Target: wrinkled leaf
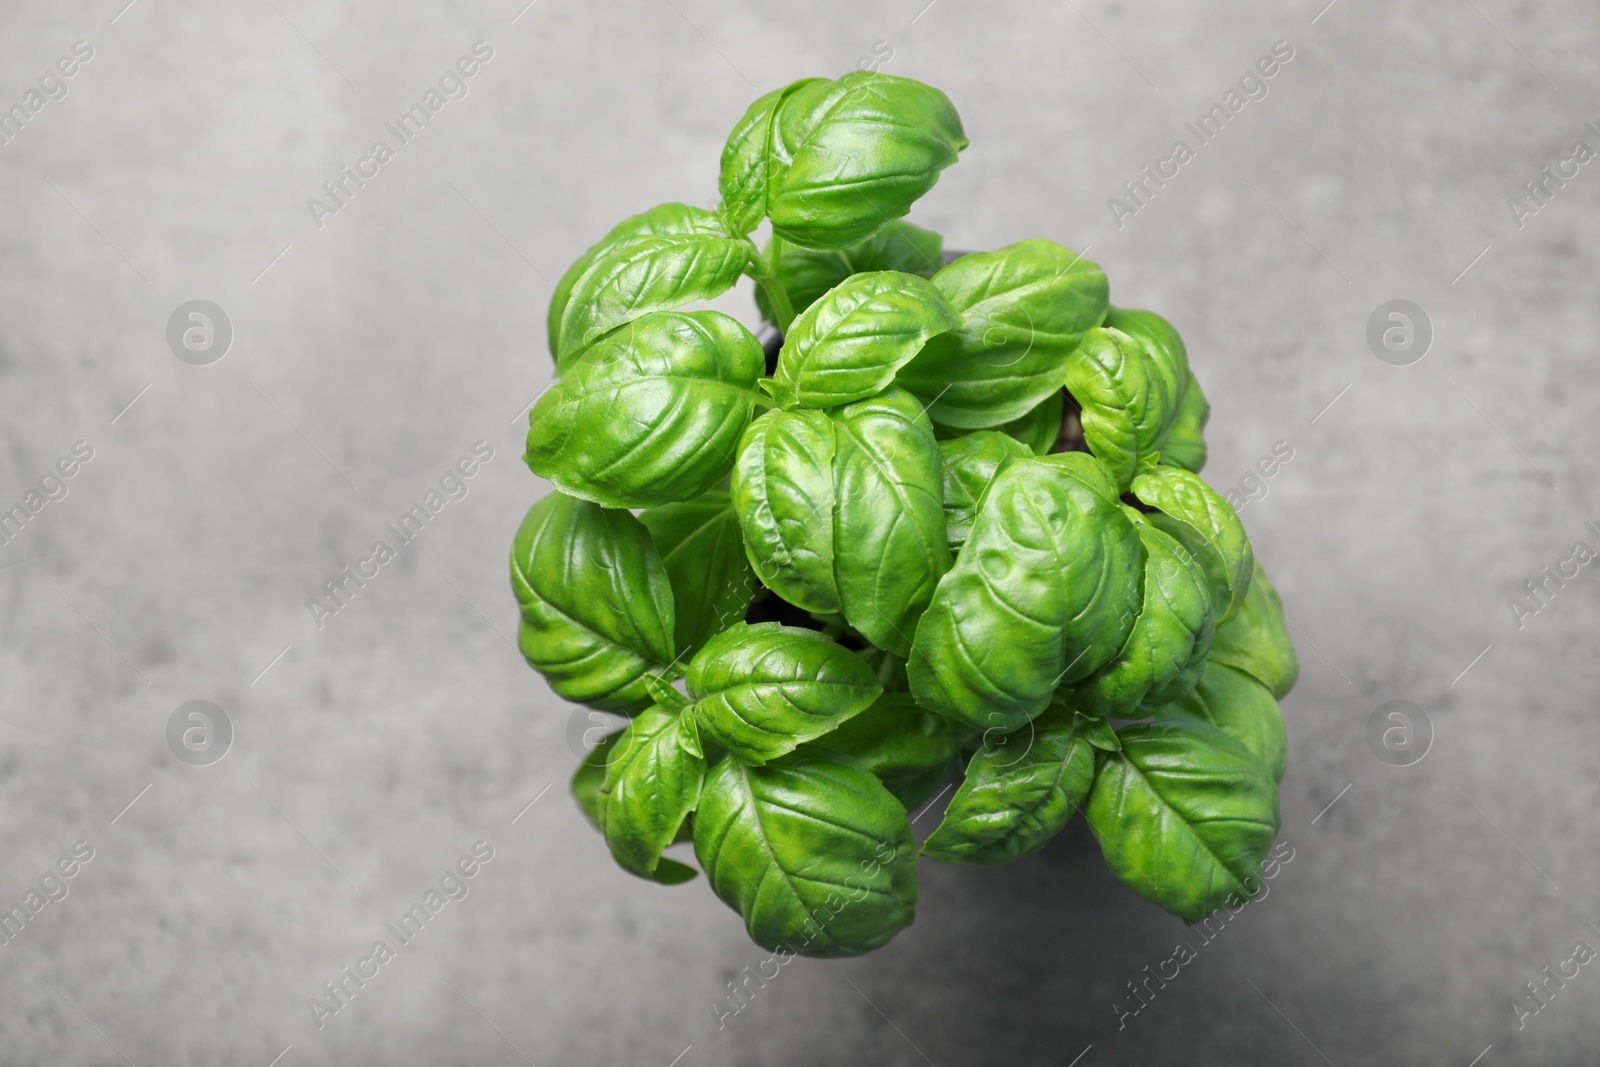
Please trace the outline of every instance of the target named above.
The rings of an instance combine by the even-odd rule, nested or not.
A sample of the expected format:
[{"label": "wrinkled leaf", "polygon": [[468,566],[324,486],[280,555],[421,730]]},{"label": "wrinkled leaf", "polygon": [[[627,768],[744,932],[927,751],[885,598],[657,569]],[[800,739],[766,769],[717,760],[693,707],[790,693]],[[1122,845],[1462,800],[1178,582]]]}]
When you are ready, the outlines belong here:
[{"label": "wrinkled leaf", "polygon": [[1126,490],[1142,462],[1154,463],[1177,411],[1176,397],[1169,394],[1163,372],[1142,341],[1113,328],[1097,328],[1088,332],[1067,362],[1066,387],[1079,404],[1085,442],[1092,453],[1113,473],[1120,490]]},{"label": "wrinkled leaf", "polygon": [[743,916],[750,937],[765,948],[825,959],[860,955],[882,946],[914,919],[917,894],[914,844],[904,809],[870,772],[844,755],[811,747],[761,767],[749,767],[727,758],[714,766],[705,784],[695,820],[695,855],[717,895]]},{"label": "wrinkled leaf", "polygon": [[918,706],[907,692],[886,692],[865,710],[814,743],[849,756],[875,775],[908,812],[922,803],[955,768],[963,744],[972,736],[972,732]]},{"label": "wrinkled leaf", "polygon": [[799,86],[778,105],[772,131],[767,212],[778,238],[809,249],[836,249],[859,242],[889,222],[905,216],[913,202],[929,190],[967,144],[958,115],[944,94],[918,81],[859,70],[833,81],[816,81]]},{"label": "wrinkled leaf", "polygon": [[[613,858],[626,870],[641,877],[653,878],[664,848],[673,842],[689,813],[697,806],[706,766],[692,737],[685,737],[689,727],[679,710],[653,706],[639,714],[610,749],[601,788],[603,828]],[[676,878],[677,872],[668,870],[669,877]]]},{"label": "wrinkled leaf", "polygon": [[761,346],[739,322],[716,311],[653,313],[602,339],[537,401],[531,411],[525,459],[529,467],[567,493],[613,508],[645,507],[690,499],[713,487],[732,467],[737,443],[761,398],[754,386],[765,366]]},{"label": "wrinkled leaf", "polygon": [[948,542],[953,556],[967,540],[984,494],[999,472],[1015,460],[1029,457],[1033,454],[1026,446],[1005,434],[994,431],[975,431],[957,438],[939,442],[944,465],[944,504]]},{"label": "wrinkled leaf", "polygon": [[1210,662],[1225,664],[1251,675],[1268,688],[1275,699],[1281,700],[1292,690],[1299,673],[1298,659],[1286,628],[1281,599],[1256,561],[1249,589],[1239,610],[1233,619],[1218,629],[1210,657]]},{"label": "wrinkled leaf", "polygon": [[1196,689],[1191,693],[1157,711],[1158,718],[1185,716],[1209,723],[1239,742],[1264,764],[1275,782],[1282,779],[1286,763],[1286,733],[1281,713],[1270,691],[1250,675],[1220,663],[1207,662]]},{"label": "wrinkled leaf", "polygon": [[[778,248],[773,266],[795,312],[801,313],[825,293],[852,275],[865,272],[891,270],[930,278],[941,266],[942,237],[938,234],[903,221],[894,221],[862,241],[831,252],[783,246]],[[777,318],[759,286],[754,293],[758,308],[766,321],[776,324]],[[770,247],[767,254],[770,260],[774,252]]]},{"label": "wrinkled leaf", "polygon": [[892,387],[875,397],[822,412],[799,409],[769,412],[753,423],[742,441],[731,489],[751,563],[762,582],[789,602],[816,614],[839,613],[870,642],[903,657],[909,650],[916,620],[950,562],[943,513],[943,477],[937,443],[919,403],[905,391]]},{"label": "wrinkled leaf", "polygon": [[738,281],[749,259],[750,249],[745,243],[718,233],[697,232],[639,237],[600,252],[574,282],[564,308],[557,335],[556,358],[559,372],[565,373],[596,340],[625,323],[658,311],[666,311],[723,294]]},{"label": "wrinkled leaf", "polygon": [[773,395],[783,407],[828,408],[872,397],[890,384],[899,368],[912,359],[928,338],[954,326],[955,317],[940,291],[922,277],[895,271],[879,271],[852,275],[809,306],[793,322],[784,340],[772,386]]},{"label": "wrinkled leaf", "polygon": [[[624,220],[591,247],[571,265],[557,284],[552,296],[547,318],[548,345],[553,358],[561,349],[559,341],[561,323],[574,286],[597,258],[620,251],[626,246],[645,238],[702,235],[716,236],[720,234],[717,218],[712,212],[678,203],[665,203]],[[564,360],[558,359],[558,371]]]},{"label": "wrinkled leaf", "polygon": [[1198,382],[1191,371],[1178,414],[1161,450],[1161,462],[1197,473],[1203,469],[1207,458],[1207,445],[1204,438],[1204,429],[1210,415],[1210,406]]},{"label": "wrinkled leaf", "polygon": [[1261,864],[1278,830],[1279,816],[1275,785],[1262,764],[1240,744],[1208,723],[1182,717],[1128,726],[1118,732],[1123,751],[1104,757],[1084,810],[1110,868],[1127,887],[1190,923],[1200,921],[1224,906],[1238,907],[1260,890]]},{"label": "wrinkled leaf", "polygon": [[645,510],[639,517],[650,532],[670,578],[676,605],[675,641],[679,657],[690,656],[716,634],[745,617],[756,585],[746,558],[730,494],[724,490],[712,490],[695,499]]},{"label": "wrinkled leaf", "polygon": [[1197,476],[1187,470],[1160,465],[1144,469],[1132,482],[1132,492],[1137,499],[1160,512],[1148,516],[1149,521],[1174,537],[1196,560],[1209,578],[1218,628],[1232,618],[1245,598],[1254,568],[1253,551],[1235,510]]},{"label": "wrinkled leaf", "polygon": [[931,339],[918,356],[900,372],[897,381],[925,401],[933,421],[957,428],[990,428],[1018,419],[1039,407],[1065,384],[1066,363],[1086,332],[1100,324],[1107,311],[1107,281],[1098,265],[1053,242],[1028,239],[995,252],[967,254],[941,269],[932,279],[960,317],[955,329]]},{"label": "wrinkled leaf", "polygon": [[1190,376],[1185,346],[1179,334],[1166,319],[1151,311],[1113,307],[1109,311],[1104,322],[1105,327],[1118,330],[1141,341],[1156,370],[1175,409],[1180,411],[1185,400]]},{"label": "wrinkled leaf", "polygon": [[1095,776],[1096,748],[1089,738],[1093,726],[1077,716],[1069,702],[1058,700],[1038,718],[1015,732],[988,738],[968,763],[963,782],[949,803],[941,823],[923,845],[922,855],[941,862],[986,864],[1007,862],[1039,851],[1061,830],[1085,799]]},{"label": "wrinkled leaf", "polygon": [[803,742],[822,736],[870,706],[883,691],[872,670],[862,659],[818,631],[774,624],[737,623],[711,640],[691,661],[686,680],[694,719],[702,737],[724,747],[735,759],[756,766],[788,753]]},{"label": "wrinkled leaf", "polygon": [[1069,453],[1015,460],[995,478],[955,566],[943,579],[918,628],[908,670],[913,693],[921,705],[983,729],[1016,730],[1044,710],[1058,687],[1088,676],[1109,662],[1124,645],[1139,607],[1144,555],[1139,535],[1119,503],[1116,488],[1101,464],[1084,453]]},{"label": "wrinkled leaf", "polygon": [[1142,520],[1136,525],[1146,552],[1142,604],[1126,643],[1113,661],[1075,686],[1075,704],[1085,715],[1137,718],[1140,707],[1150,711],[1191,691],[1203,670],[1214,632],[1213,607],[1204,574],[1187,562],[1188,554],[1174,538]]},{"label": "wrinkled leaf", "polygon": [[730,134],[722,153],[719,188],[722,198],[722,212],[733,233],[740,235],[748,234],[757,227],[766,215],[771,172],[773,119],[781,102],[801,87],[824,79],[806,78],[764,95],[753,103]]},{"label": "wrinkled leaf", "polygon": [[530,665],[540,672],[558,696],[602,709],[638,710],[650,700],[645,679],[665,670],[673,659],[674,599],[667,572],[645,527],[628,512],[605,509],[558,492],[545,497],[530,509],[519,528],[511,552],[511,584],[521,609],[518,645]]}]

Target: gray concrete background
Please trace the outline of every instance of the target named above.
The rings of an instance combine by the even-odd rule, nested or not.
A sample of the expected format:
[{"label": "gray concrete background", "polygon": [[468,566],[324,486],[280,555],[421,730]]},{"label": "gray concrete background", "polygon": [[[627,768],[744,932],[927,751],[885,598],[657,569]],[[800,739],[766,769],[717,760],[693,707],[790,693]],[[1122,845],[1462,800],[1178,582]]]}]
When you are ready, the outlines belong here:
[{"label": "gray concrete background", "polygon": [[[560,1064],[1081,1063],[1579,1064],[1593,1062],[1600,979],[1585,968],[1519,1031],[1512,999],[1581,941],[1600,949],[1596,831],[1600,581],[1588,566],[1520,629],[1507,600],[1593,533],[1600,164],[1589,164],[1519,229],[1505,201],[1600,121],[1600,11],[1587,2],[1309,0],[1298,4],[839,2],[805,4],[495,2],[11,0],[0,15],[0,104],[11,105],[78,39],[95,55],[0,153],[0,500],[9,508],[80,439],[95,456],[0,554],[0,903],[17,902],[79,840],[95,849],[69,890],[0,950],[0,1059],[9,1064]],[[795,961],[720,1030],[709,1005],[760,952],[703,884],[663,890],[623,875],[566,798],[568,712],[507,645],[515,620],[503,562],[519,516],[546,488],[520,464],[519,414],[549,379],[542,324],[550,280],[619,218],[663,200],[709,201],[723,136],[758,91],[892,52],[881,69],[934,82],[958,105],[973,145],[911,216],[969,250],[1045,235],[1102,262],[1119,303],[1157,308],[1181,328],[1212,402],[1210,482],[1227,489],[1279,440],[1295,455],[1242,516],[1295,621],[1304,672],[1284,707],[1291,739],[1281,836],[1295,851],[1264,901],[1250,906],[1123,1030],[1111,1006],[1185,935],[1183,925],[1119,887],[1079,823],[1041,855],[998,870],[922,866],[920,921],[882,952],[854,962]],[[496,850],[470,889],[320,1031],[305,1004],[479,839]],[[427,129],[319,230],[304,203],[479,39],[494,57]],[[319,631],[306,604],[481,439],[495,457],[394,562]],[[1121,230],[1105,204],[1280,39],[1295,58]],[[219,703],[237,734],[221,763],[187,767],[166,746],[168,717],[191,698]],[[167,350],[167,316],[197,297],[223,306],[236,336],[220,363],[189,367]],[[1421,304],[1436,335],[1420,363],[1389,367],[1367,350],[1367,317],[1395,297]],[[1387,767],[1366,743],[1368,716],[1392,698],[1426,708],[1435,738],[1419,764]],[[755,321],[745,287],[718,304]]]}]

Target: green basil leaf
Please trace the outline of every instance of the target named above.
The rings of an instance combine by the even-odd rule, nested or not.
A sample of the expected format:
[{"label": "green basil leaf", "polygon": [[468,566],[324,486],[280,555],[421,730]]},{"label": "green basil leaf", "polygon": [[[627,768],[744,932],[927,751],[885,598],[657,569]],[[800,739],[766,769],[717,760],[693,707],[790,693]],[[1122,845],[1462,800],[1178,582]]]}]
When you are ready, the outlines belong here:
[{"label": "green basil leaf", "polygon": [[850,756],[877,777],[908,812],[923,802],[954,771],[963,745],[971,736],[971,731],[959,727],[943,717],[918,706],[907,692],[885,692],[865,711],[849,719],[814,744]]},{"label": "green basil leaf", "polygon": [[903,217],[968,143],[954,108],[944,94],[919,81],[858,70],[836,80],[803,84],[778,104],[772,131],[767,210],[776,237],[809,249],[836,249],[859,242],[892,220]]},{"label": "green basil leaf", "polygon": [[994,431],[974,431],[957,438],[939,442],[944,465],[944,507],[950,552],[954,555],[966,541],[984,494],[999,472],[1015,460],[1029,457],[1033,454],[1024,444],[1002,433]]},{"label": "green basil leaf", "polygon": [[1210,405],[1191,370],[1177,416],[1161,450],[1161,462],[1197,473],[1203,469],[1207,458],[1207,446],[1204,436],[1204,429],[1210,415]]},{"label": "green basil leaf", "polygon": [[949,803],[941,823],[923,845],[921,854],[941,862],[989,864],[1008,862],[1039,851],[1066,825],[1088,794],[1095,775],[1096,758],[1087,723],[1066,702],[1056,701],[1047,711],[1021,729],[998,738],[988,738],[968,763],[963,782]]},{"label": "green basil leaf", "polygon": [[925,401],[933,421],[957,428],[990,428],[1018,419],[1040,406],[1065,384],[1066,362],[1088,330],[1100,325],[1107,311],[1107,281],[1099,266],[1054,242],[1028,239],[995,252],[964,255],[939,271],[932,280],[960,316],[957,327],[930,340],[919,355],[899,373],[897,381]]},{"label": "green basil leaf", "polygon": [[736,760],[756,766],[790,752],[801,743],[822,736],[871,705],[883,691],[869,665],[821,632],[769,623],[751,625],[739,622],[714,638],[691,660],[686,680],[693,715],[701,736],[725,748]]},{"label": "green basil leaf", "polygon": [[601,790],[603,827],[608,846],[616,862],[630,873],[653,879],[664,848],[673,842],[688,815],[698,803],[706,767],[693,742],[686,744],[687,723],[680,711],[653,706],[639,714],[610,749]]},{"label": "green basil leaf", "polygon": [[637,710],[649,702],[646,679],[665,670],[673,660],[674,599],[668,576],[646,528],[628,512],[605,509],[558,492],[545,497],[530,509],[519,528],[511,550],[511,583],[520,607],[519,647],[529,664],[542,674],[553,690],[565,699],[603,709]]},{"label": "green basil leaf", "polygon": [[892,387],[877,396],[832,410],[837,441],[834,463],[837,508],[834,534],[835,568],[844,616],[870,643],[900,656],[908,656],[919,616],[930,601],[940,577],[951,567],[943,507],[943,472],[938,446],[921,404],[906,391]]},{"label": "green basil leaf", "polygon": [[1190,377],[1185,345],[1175,328],[1161,316],[1151,311],[1111,307],[1104,322],[1104,327],[1116,329],[1141,341],[1165,387],[1165,391],[1176,410],[1181,410]]},{"label": "green basil leaf", "polygon": [[767,200],[771,177],[773,119],[782,101],[807,84],[825,80],[818,78],[805,78],[763,95],[752,104],[730,134],[722,153],[719,188],[722,198],[722,212],[732,232],[739,235],[748,234],[756,228],[767,214]]},{"label": "green basil leaf", "polygon": [[980,728],[1018,729],[1045,709],[1057,688],[1095,673],[1122,649],[1140,604],[1144,552],[1137,531],[1122,509],[1115,486],[1101,463],[1081,452],[1015,460],[992,483],[954,568],[945,575],[919,625],[908,667],[912,691],[921,705]]},{"label": "green basil leaf", "polygon": [[1206,574],[1210,583],[1218,628],[1233,618],[1246,596],[1254,566],[1253,552],[1236,511],[1197,476],[1187,470],[1160,465],[1146,468],[1131,482],[1134,496],[1148,506],[1159,509],[1159,514],[1151,514],[1148,520],[1178,540],[1197,561]]},{"label": "green basil leaf", "polygon": [[1233,619],[1218,629],[1209,661],[1231,666],[1252,676],[1268,688],[1274,698],[1281,700],[1291,691],[1298,677],[1299,663],[1287,630],[1280,597],[1256,561],[1249,589],[1239,610]]},{"label": "green basil leaf", "polygon": [[638,237],[602,251],[573,283],[562,312],[555,350],[558,372],[565,373],[597,339],[620,326],[652,312],[666,311],[723,294],[739,280],[749,260],[750,249],[746,242],[715,233],[696,232]]},{"label": "green basil leaf", "polygon": [[772,410],[754,420],[742,437],[731,481],[731,493],[749,560],[762,582],[789,603],[816,614],[840,613],[842,604],[834,572],[835,458],[835,426],[827,412],[804,409]]},{"label": "green basil leaf", "polygon": [[1238,908],[1260,890],[1260,866],[1279,828],[1276,787],[1262,764],[1240,744],[1208,723],[1182,717],[1127,726],[1118,732],[1123,751],[1103,758],[1084,810],[1109,867],[1126,886],[1188,922],[1198,922],[1223,907]]},{"label": "green basil leaf", "polygon": [[943,476],[937,443],[919,402],[905,391],[892,387],[877,396],[821,412],[799,409],[768,412],[751,425],[742,442],[731,489],[752,565],[763,582],[789,602],[814,613],[840,613],[868,642],[902,656],[908,653],[917,618],[950,563],[943,512]]},{"label": "green basil leaf", "polygon": [[1152,710],[1191,691],[1204,668],[1215,630],[1212,602],[1204,574],[1190,565],[1188,552],[1171,536],[1142,520],[1136,524],[1146,553],[1142,604],[1126,643],[1115,659],[1075,687],[1075,706],[1087,715],[1138,718],[1137,709]]},{"label": "green basil leaf", "polygon": [[1092,453],[1112,471],[1120,489],[1126,490],[1142,463],[1154,463],[1177,411],[1176,398],[1168,393],[1164,373],[1143,342],[1114,328],[1097,328],[1086,332],[1082,342],[1068,360],[1066,386],[1080,405],[1085,442]]},{"label": "green basil leaf", "polygon": [[606,772],[607,759],[616,741],[625,731],[619,729],[605,734],[595,746],[584,757],[571,777],[570,790],[581,811],[590,823],[603,833],[604,827],[603,805],[605,799],[601,792]]},{"label": "green basil leaf", "polygon": [[591,247],[570,266],[555,287],[548,312],[547,327],[549,349],[554,358],[561,351],[560,338],[561,322],[575,285],[596,259],[619,251],[626,246],[644,238],[657,237],[678,237],[700,234],[716,236],[721,234],[716,214],[705,210],[678,203],[665,203],[624,220]]},{"label": "green basil leaf", "polygon": [[[940,268],[942,253],[942,236],[903,221],[894,221],[862,241],[831,252],[781,246],[769,247],[767,255],[774,268],[795,312],[800,314],[824,294],[852,275],[865,272],[891,270],[929,278]],[[777,318],[762,289],[758,286],[754,296],[765,321],[776,324]]]},{"label": "green basil leaf", "polygon": [[695,817],[695,854],[716,894],[743,916],[750,937],[766,948],[826,959],[859,955],[882,946],[914,920],[917,895],[915,846],[904,810],[870,772],[844,755],[810,747],[759,768],[726,758],[711,769]]},{"label": "green basil leaf", "polygon": [[956,318],[942,294],[926,279],[894,270],[851,275],[798,315],[784,339],[771,389],[782,406],[828,408],[872,397],[889,385],[900,367],[912,359],[930,337],[953,327]]},{"label": "green basil leaf", "polygon": [[755,580],[748,564],[730,494],[724,490],[712,490],[695,499],[645,510],[639,517],[650,532],[671,580],[676,608],[675,640],[679,656],[690,656],[730,624],[744,619],[754,594]]},{"label": "green basil leaf", "polygon": [[1220,663],[1207,662],[1195,691],[1158,710],[1158,718],[1185,716],[1209,723],[1239,742],[1263,763],[1275,781],[1281,780],[1286,764],[1286,733],[1281,713],[1270,691],[1250,675]]},{"label": "green basil leaf", "polygon": [[698,497],[726,475],[733,464],[735,447],[761,397],[754,390],[765,363],[761,345],[739,322],[714,310],[686,313],[664,312],[648,315],[598,342],[537,400],[531,411],[525,462],[565,492],[613,508],[645,507]]}]

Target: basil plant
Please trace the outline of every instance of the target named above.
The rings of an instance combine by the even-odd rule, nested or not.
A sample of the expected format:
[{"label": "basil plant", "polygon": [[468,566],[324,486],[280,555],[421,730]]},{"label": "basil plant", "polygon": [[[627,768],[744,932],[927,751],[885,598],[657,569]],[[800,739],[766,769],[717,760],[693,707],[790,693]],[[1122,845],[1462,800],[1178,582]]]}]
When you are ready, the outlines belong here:
[{"label": "basil plant", "polygon": [[[1116,876],[1135,892],[1192,923],[1251,897],[1280,822],[1276,788],[1286,760],[1281,700],[1299,671],[1279,605],[1233,509],[1200,478],[1209,408],[1176,330],[1156,313],[1112,307],[1102,269],[1049,239],[951,257],[937,234],[900,220],[969,143],[944,94],[909,79],[858,71],[836,80],[805,79],[757,99],[733,130],[722,154],[718,210],[666,203],[623,221],[573,263],[554,290],[547,323],[557,379],[532,407],[525,462],[556,489],[527,512],[510,554],[522,654],[560,696],[627,719],[576,768],[571,791],[625,871],[666,885],[689,881],[697,869],[664,851],[690,842],[698,869],[762,947],[818,957],[854,956],[881,947],[915,918],[918,859],[987,865],[1036,853],[1081,810]],[[770,345],[726,313],[691,308],[728,290],[751,276]],[[941,821],[918,849],[908,817],[960,776]]]}]

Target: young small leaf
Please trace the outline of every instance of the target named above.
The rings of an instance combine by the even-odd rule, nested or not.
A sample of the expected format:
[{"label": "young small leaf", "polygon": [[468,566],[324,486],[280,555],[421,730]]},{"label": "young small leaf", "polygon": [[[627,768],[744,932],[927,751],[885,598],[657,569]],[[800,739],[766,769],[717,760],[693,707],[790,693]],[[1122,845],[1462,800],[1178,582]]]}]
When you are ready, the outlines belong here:
[{"label": "young small leaf", "polygon": [[1066,362],[1066,387],[1080,404],[1085,442],[1092,453],[1106,465],[1116,479],[1119,489],[1126,490],[1142,462],[1153,463],[1177,413],[1177,397],[1171,394],[1160,364],[1150,356],[1143,341],[1113,328],[1098,328],[1089,331]]},{"label": "young small leaf", "polygon": [[916,355],[928,338],[952,328],[956,318],[942,295],[928,280],[892,270],[851,275],[799,314],[784,339],[774,379],[803,407],[829,408],[867,398],[880,392],[894,380],[896,372]]},{"label": "young small leaf", "polygon": [[1025,416],[1063,388],[1067,361],[1087,331],[1101,324],[1107,309],[1107,281],[1099,266],[1052,241],[1024,240],[998,251],[965,255],[940,270],[932,280],[960,317],[955,328],[930,340],[919,355],[900,371],[897,382],[924,400],[934,422],[957,428],[993,428]]},{"label": "young small leaf", "polygon": [[610,748],[601,790],[603,829],[614,860],[632,874],[653,879],[665,847],[672,843],[687,816],[697,805],[706,769],[704,760],[683,743],[686,724],[681,711],[654,706],[639,714]]},{"label": "young small leaf", "polygon": [[1144,468],[1132,481],[1132,494],[1143,503],[1159,510],[1148,517],[1149,521],[1174,537],[1205,571],[1211,588],[1218,628],[1233,618],[1245,598],[1254,569],[1253,553],[1247,536],[1235,510],[1196,475],[1180,468],[1159,465]]}]

